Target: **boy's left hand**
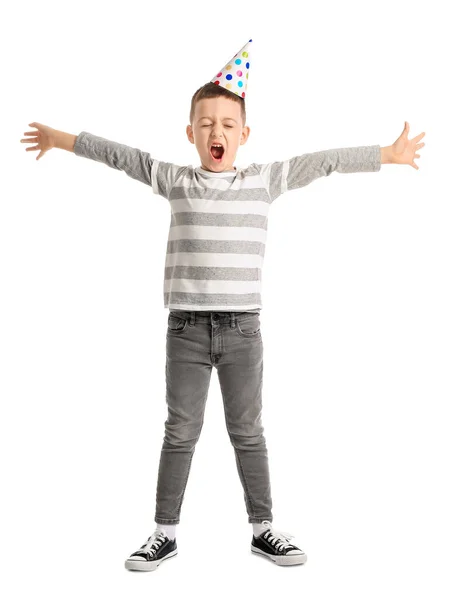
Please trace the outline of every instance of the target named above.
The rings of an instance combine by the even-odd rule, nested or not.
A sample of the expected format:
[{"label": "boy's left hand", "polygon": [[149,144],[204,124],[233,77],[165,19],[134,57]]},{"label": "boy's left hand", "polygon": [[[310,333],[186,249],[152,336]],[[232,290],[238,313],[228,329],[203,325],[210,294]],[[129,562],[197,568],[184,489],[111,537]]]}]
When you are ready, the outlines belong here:
[{"label": "boy's left hand", "polygon": [[405,122],[404,130],[397,140],[390,146],[381,149],[382,153],[382,162],[384,163],[407,164],[418,170],[419,168],[414,161],[414,158],[420,158],[421,155],[414,153],[421,148],[424,147],[425,143],[417,143],[422,139],[426,132],[421,133],[412,139],[408,140],[409,126],[408,122]]}]

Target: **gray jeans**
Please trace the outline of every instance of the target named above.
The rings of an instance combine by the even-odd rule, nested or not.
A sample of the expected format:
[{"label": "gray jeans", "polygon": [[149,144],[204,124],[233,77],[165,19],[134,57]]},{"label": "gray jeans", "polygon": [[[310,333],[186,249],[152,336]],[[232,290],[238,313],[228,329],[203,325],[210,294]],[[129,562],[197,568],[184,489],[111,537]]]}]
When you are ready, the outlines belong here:
[{"label": "gray jeans", "polygon": [[216,366],[222,394],[227,431],[234,450],[237,468],[244,492],[244,497],[249,523],[258,523],[265,520],[273,521],[267,448],[261,421],[262,401],[263,353],[259,312],[222,312],[169,310],[166,346],[166,398],[168,409],[168,416],[165,422],[165,434],[161,452],[157,486],[155,522],[159,524],[176,524],[180,522],[180,513],[195,447],[201,432],[212,369]]}]

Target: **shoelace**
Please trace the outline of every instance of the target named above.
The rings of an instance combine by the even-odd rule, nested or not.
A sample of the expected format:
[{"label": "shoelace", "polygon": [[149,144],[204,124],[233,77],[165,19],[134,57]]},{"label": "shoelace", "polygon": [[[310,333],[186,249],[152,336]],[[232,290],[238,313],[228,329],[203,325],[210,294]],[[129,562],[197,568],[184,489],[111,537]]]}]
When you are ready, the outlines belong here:
[{"label": "shoelace", "polygon": [[139,549],[147,553],[151,556],[151,555],[155,554],[165,540],[165,532],[158,529],[148,538],[147,542]]},{"label": "shoelace", "polygon": [[292,545],[290,542],[291,539],[295,539],[293,538],[296,537],[289,533],[277,530],[273,528],[271,522],[267,521],[263,521],[262,524],[271,530],[266,534],[266,539],[276,546],[278,550],[281,550],[288,547]]}]

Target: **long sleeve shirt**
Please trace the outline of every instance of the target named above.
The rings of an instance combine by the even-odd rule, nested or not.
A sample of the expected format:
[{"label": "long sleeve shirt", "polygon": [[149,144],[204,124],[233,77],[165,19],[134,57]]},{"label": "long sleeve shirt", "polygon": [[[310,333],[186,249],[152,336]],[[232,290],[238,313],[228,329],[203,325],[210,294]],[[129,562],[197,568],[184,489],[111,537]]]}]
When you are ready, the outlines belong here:
[{"label": "long sleeve shirt", "polygon": [[316,179],[333,173],[377,172],[381,167],[380,145],[333,149],[299,155],[287,160],[263,164],[252,163],[247,168],[235,168],[230,171],[214,172],[190,165],[182,166],[152,158],[149,153],[82,131],[77,137],[74,149],[76,155],[98,161],[150,186],[154,193],[168,199],[171,215],[164,271],[163,299],[165,308],[180,310],[209,311],[256,311],[262,308],[261,285],[267,233],[268,215],[271,204],[285,192],[306,186]]}]

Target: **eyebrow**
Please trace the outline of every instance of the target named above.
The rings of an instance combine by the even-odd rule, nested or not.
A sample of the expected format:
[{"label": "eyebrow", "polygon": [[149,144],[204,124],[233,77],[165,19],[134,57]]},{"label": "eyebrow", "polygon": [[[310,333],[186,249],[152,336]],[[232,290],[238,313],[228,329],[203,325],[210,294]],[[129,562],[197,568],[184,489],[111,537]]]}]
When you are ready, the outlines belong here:
[{"label": "eyebrow", "polygon": [[[205,117],[201,117],[197,122],[199,122],[204,119],[208,119],[211,120],[211,117],[203,116]],[[235,122],[236,123],[238,122],[234,119],[229,117],[226,117],[222,120],[231,120]]]}]

